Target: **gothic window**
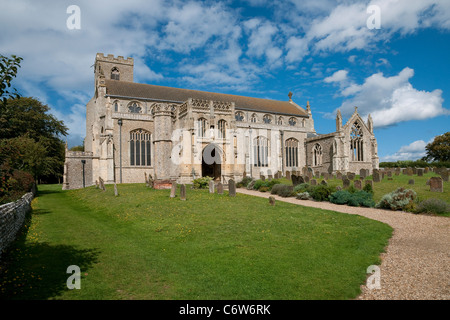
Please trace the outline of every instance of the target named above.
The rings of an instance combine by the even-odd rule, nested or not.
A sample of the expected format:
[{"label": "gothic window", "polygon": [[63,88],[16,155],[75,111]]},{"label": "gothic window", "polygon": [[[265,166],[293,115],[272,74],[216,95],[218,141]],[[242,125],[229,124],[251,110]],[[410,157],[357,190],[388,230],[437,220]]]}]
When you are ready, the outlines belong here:
[{"label": "gothic window", "polygon": [[226,137],[226,130],[227,124],[225,120],[219,120],[218,123],[218,138],[221,139],[225,139]]},{"label": "gothic window", "polygon": [[130,166],[151,166],[151,134],[147,131],[142,129],[138,129],[130,132]]},{"label": "gothic window", "polygon": [[197,120],[198,128],[198,136],[201,137],[205,137],[206,135],[206,129],[207,123],[205,118],[201,118]]},{"label": "gothic window", "polygon": [[120,80],[120,74],[119,70],[115,67],[111,70],[111,80]]},{"label": "gothic window", "polygon": [[119,104],[118,101],[115,101],[114,104],[114,112],[118,112],[119,108]]},{"label": "gothic window", "polygon": [[351,129],[350,138],[350,145],[352,157],[352,161],[364,161],[363,158],[363,137],[362,130],[360,124],[356,121],[353,125]]},{"label": "gothic window", "polygon": [[141,113],[142,108],[140,107],[138,103],[134,102],[132,102],[128,107],[128,111],[131,113]]},{"label": "gothic window", "polygon": [[289,120],[289,125],[291,126],[295,126],[297,123],[297,119],[295,117],[291,117]]},{"label": "gothic window", "polygon": [[313,149],[313,166],[321,166],[322,164],[322,147],[319,145],[321,144],[315,144],[315,145]]},{"label": "gothic window", "polygon": [[235,115],[236,122],[237,121],[241,122],[244,121],[244,113],[242,112],[236,112]]},{"label": "gothic window", "polygon": [[283,118],[280,116],[277,121],[277,125],[283,125]]},{"label": "gothic window", "polygon": [[269,147],[268,140],[266,137],[260,136],[254,139],[254,166],[257,167],[267,167],[268,165],[268,161]]},{"label": "gothic window", "polygon": [[264,123],[269,124],[272,122],[272,117],[269,115],[264,115],[263,120]]},{"label": "gothic window", "polygon": [[302,127],[305,127],[306,122],[304,118],[302,121]]},{"label": "gothic window", "polygon": [[297,139],[291,138],[287,140],[286,141],[285,145],[286,161],[286,166],[289,167],[298,167],[298,154],[299,142]]},{"label": "gothic window", "polygon": [[258,122],[257,121],[257,117],[256,114],[253,114],[251,118],[251,122],[254,123]]}]

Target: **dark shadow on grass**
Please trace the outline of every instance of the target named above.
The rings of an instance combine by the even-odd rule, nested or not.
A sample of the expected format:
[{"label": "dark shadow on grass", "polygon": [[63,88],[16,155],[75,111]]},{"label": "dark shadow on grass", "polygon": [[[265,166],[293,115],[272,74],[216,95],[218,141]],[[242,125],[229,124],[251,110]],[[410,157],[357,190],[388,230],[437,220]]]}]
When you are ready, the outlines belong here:
[{"label": "dark shadow on grass", "polygon": [[69,290],[67,287],[67,279],[74,273],[67,273],[67,268],[72,265],[79,266],[82,276],[97,260],[99,251],[95,249],[79,249],[66,245],[51,245],[47,243],[34,243],[23,247],[17,246],[16,250],[10,251],[0,273],[0,300],[44,300],[58,297],[64,291]]}]

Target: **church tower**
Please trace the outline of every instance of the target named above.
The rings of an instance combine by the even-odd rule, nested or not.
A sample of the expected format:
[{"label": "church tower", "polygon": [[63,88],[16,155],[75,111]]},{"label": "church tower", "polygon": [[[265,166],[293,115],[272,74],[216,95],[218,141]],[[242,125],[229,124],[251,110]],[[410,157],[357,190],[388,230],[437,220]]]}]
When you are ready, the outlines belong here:
[{"label": "church tower", "polygon": [[134,62],[133,58],[126,58],[126,59],[122,56],[115,57],[111,53],[106,56],[102,53],[97,53],[95,63],[94,65],[95,69],[95,75],[96,85],[98,79],[102,78],[106,80],[117,80],[122,81],[133,82],[133,72]]}]

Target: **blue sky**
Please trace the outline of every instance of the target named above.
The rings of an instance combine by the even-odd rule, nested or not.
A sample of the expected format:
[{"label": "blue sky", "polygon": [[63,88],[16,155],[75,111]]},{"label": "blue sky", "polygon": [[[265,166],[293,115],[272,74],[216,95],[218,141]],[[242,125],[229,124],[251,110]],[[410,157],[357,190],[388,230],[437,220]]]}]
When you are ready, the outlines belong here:
[{"label": "blue sky", "polygon": [[[436,136],[449,131],[450,97],[450,0],[383,0],[361,1],[304,0],[276,1],[255,0],[241,1],[106,1],[0,0],[0,53],[4,55],[17,54],[25,59],[13,85],[25,96],[34,96],[51,107],[53,113],[69,127],[70,133],[67,138],[70,146],[80,144],[85,134],[85,106],[94,93],[93,64],[97,52],[133,57],[135,61],[135,81],[145,83],[235,94],[287,101],[289,91],[293,92],[293,100],[303,107],[310,101],[317,133],[335,132],[335,111],[340,108],[345,121],[357,106],[362,117],[372,114],[381,161],[417,159],[423,156],[425,145]],[[67,29],[67,8],[75,3],[80,9],[80,29]],[[380,21],[379,29],[369,28],[368,21]]]}]

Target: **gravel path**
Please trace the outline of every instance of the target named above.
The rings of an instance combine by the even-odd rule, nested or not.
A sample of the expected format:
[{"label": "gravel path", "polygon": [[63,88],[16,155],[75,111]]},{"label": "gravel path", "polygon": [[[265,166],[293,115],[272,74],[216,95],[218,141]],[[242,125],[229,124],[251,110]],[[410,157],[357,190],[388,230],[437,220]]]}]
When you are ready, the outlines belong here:
[{"label": "gravel path", "polygon": [[296,204],[351,214],[356,214],[388,224],[394,229],[393,235],[389,242],[386,252],[381,255],[382,262],[380,267],[381,283],[381,289],[370,289],[363,285],[361,295],[356,299],[365,300],[377,300],[390,299],[401,300],[405,299],[410,300],[418,299],[423,300],[450,300],[450,218],[424,215],[418,215],[404,212],[336,205],[328,202],[319,202],[304,200],[298,200],[294,198],[284,198],[261,192],[240,188],[236,190],[240,193],[262,197],[274,196],[277,201],[283,201]]}]

